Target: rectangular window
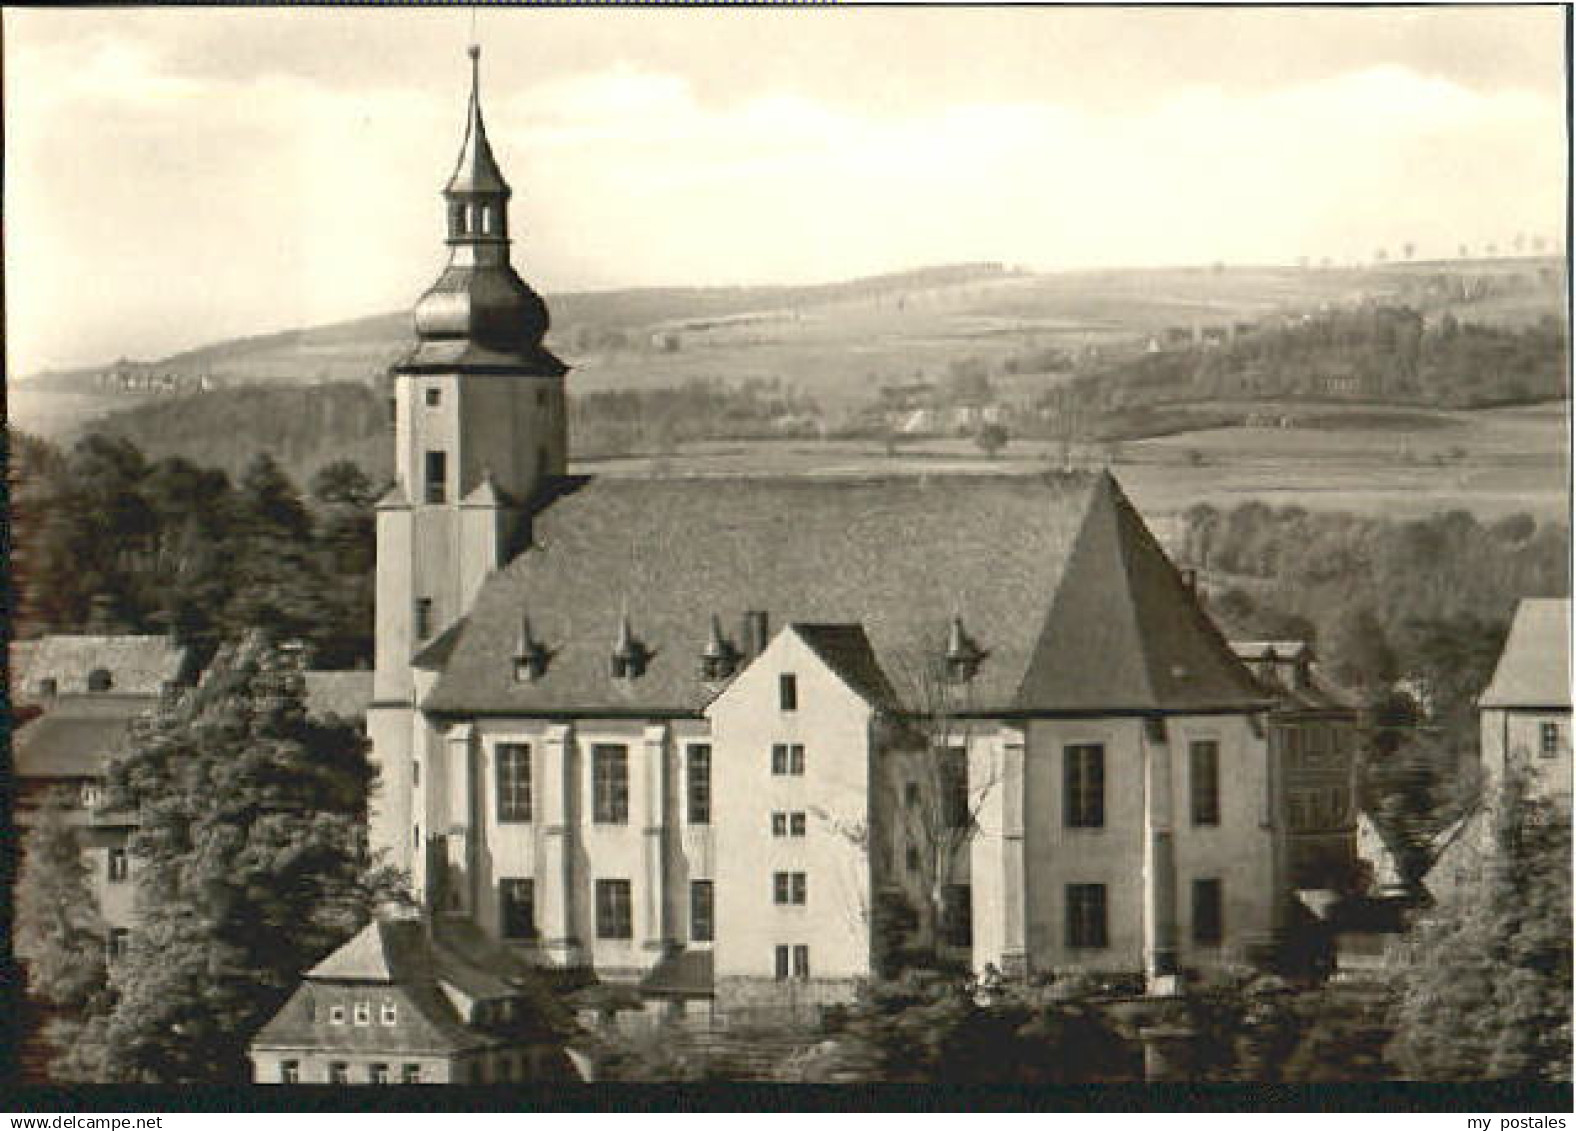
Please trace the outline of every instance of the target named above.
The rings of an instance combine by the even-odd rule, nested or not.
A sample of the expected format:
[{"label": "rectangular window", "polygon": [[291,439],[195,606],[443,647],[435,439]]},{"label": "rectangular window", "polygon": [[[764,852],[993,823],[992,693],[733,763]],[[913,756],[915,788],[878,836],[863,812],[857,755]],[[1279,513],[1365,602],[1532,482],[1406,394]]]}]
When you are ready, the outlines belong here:
[{"label": "rectangular window", "polygon": [[381,1012],[381,1021],[384,1026],[394,1026],[397,1022],[397,1006],[392,1003],[384,1003]]},{"label": "rectangular window", "polygon": [[802,839],[806,834],[806,814],[802,812],[794,812],[789,814],[789,836]]},{"label": "rectangular window", "polygon": [[918,848],[911,846],[906,849],[905,858],[905,865],[907,870],[911,873],[918,873],[921,866],[921,856]]},{"label": "rectangular window", "polygon": [[1558,723],[1552,722],[1542,722],[1540,726],[1540,756],[1545,757],[1553,757],[1558,753],[1560,742],[1560,729]]},{"label": "rectangular window", "polygon": [[780,945],[775,948],[775,975],[778,980],[786,980],[791,974],[791,947],[784,945]]},{"label": "rectangular window", "polygon": [[368,1074],[369,1082],[374,1085],[386,1085],[390,1083],[389,1068],[387,1064],[375,1063],[369,1066]]},{"label": "rectangular window", "polygon": [[1192,822],[1195,826],[1218,826],[1220,821],[1219,776],[1219,745],[1216,741],[1203,740],[1191,742],[1189,747],[1191,808]]},{"label": "rectangular window", "polygon": [[353,1008],[353,1020],[355,1025],[361,1026],[370,1025],[371,1021],[371,1011],[369,1003],[361,1002],[356,1002]]},{"label": "rectangular window", "polygon": [[714,937],[714,893],[713,882],[709,880],[691,881],[690,890],[690,916],[691,922],[690,933],[692,942],[712,942]]},{"label": "rectangular window", "polygon": [[130,932],[128,928],[115,927],[110,930],[108,938],[108,960],[114,962],[124,958],[129,951],[130,939]]},{"label": "rectangular window", "polygon": [[413,787],[419,787],[421,783],[421,764],[419,760],[412,760],[412,783]]},{"label": "rectangular window", "polygon": [[299,1062],[295,1060],[285,1060],[280,1063],[280,1084],[299,1084]]},{"label": "rectangular window", "polygon": [[937,752],[944,827],[951,829],[964,829],[970,825],[970,813],[966,754],[962,748],[950,747]]},{"label": "rectangular window", "polygon": [[793,673],[784,673],[780,675],[779,688],[780,709],[785,712],[797,711],[798,705],[797,678]]},{"label": "rectangular window", "polygon": [[776,872],[773,877],[773,895],[775,904],[789,906],[804,906],[807,901],[807,881],[806,874],[802,872]]},{"label": "rectangular window", "polygon": [[402,1082],[405,1084],[419,1084],[421,1081],[421,1067],[419,1063],[408,1063],[403,1065],[402,1074]]},{"label": "rectangular window", "polygon": [[1105,884],[1068,884],[1066,888],[1067,944],[1070,949],[1099,949],[1107,946],[1106,888]]},{"label": "rectangular window", "polygon": [[803,979],[810,976],[809,949],[807,945],[795,945],[793,949],[793,977]]},{"label": "rectangular window", "polygon": [[127,880],[129,873],[129,860],[126,848],[108,848],[107,873],[108,881],[115,883],[123,882]]},{"label": "rectangular window", "polygon": [[441,403],[441,390],[435,387],[425,389],[425,402],[428,407],[438,407]]},{"label": "rectangular window", "polygon": [[345,1008],[341,1005],[334,1005],[329,1008],[329,1023],[336,1025],[344,1024],[346,1020],[346,1015]]},{"label": "rectangular window", "polygon": [[772,817],[772,836],[781,838],[788,837],[801,838],[806,835],[806,814],[802,812],[773,812]]},{"label": "rectangular window", "polygon": [[771,818],[772,836],[777,837],[786,837],[788,833],[788,816],[786,812],[773,812]]},{"label": "rectangular window", "polygon": [[596,880],[595,890],[596,906],[596,929],[598,938],[615,940],[632,938],[632,906],[630,881],[621,879]]},{"label": "rectangular window", "polygon": [[1069,745],[1064,748],[1064,822],[1067,827],[1082,828],[1104,828],[1104,746],[1099,744]]},{"label": "rectangular window", "polygon": [[687,800],[688,822],[693,825],[706,825],[710,824],[711,804],[711,746],[703,744],[695,744],[687,747]]},{"label": "rectangular window", "polygon": [[497,810],[499,823],[512,823],[531,822],[532,816],[531,747],[527,744],[501,743],[495,747]]},{"label": "rectangular window", "polygon": [[344,1062],[332,1062],[329,1067],[329,1080],[330,1084],[344,1085],[349,1083],[348,1070],[348,1064]]},{"label": "rectangular window", "polygon": [[1192,917],[1193,941],[1201,945],[1218,945],[1223,939],[1222,884],[1219,879],[1198,879],[1193,882],[1192,895]]},{"label": "rectangular window", "polygon": [[772,773],[778,776],[803,776],[805,769],[805,751],[802,744],[775,744],[772,749]]},{"label": "rectangular window", "polygon": [[512,940],[529,940],[536,938],[536,930],[534,910],[534,881],[529,878],[504,878],[499,880],[499,918],[502,937]]},{"label": "rectangular window", "polygon": [[427,639],[432,635],[433,603],[431,598],[423,597],[417,599],[415,603],[415,636],[418,641]]},{"label": "rectangular window", "polygon": [[620,745],[594,745],[593,750],[593,806],[594,822],[601,824],[627,824],[629,811],[628,758],[627,747]]},{"label": "rectangular window", "polygon": [[425,455],[425,502],[429,504],[443,504],[446,500],[446,472],[447,466],[446,453],[441,451],[428,451]]},{"label": "rectangular window", "polygon": [[946,884],[943,889],[941,931],[943,940],[948,946],[961,948],[972,946],[971,888],[967,884]]}]

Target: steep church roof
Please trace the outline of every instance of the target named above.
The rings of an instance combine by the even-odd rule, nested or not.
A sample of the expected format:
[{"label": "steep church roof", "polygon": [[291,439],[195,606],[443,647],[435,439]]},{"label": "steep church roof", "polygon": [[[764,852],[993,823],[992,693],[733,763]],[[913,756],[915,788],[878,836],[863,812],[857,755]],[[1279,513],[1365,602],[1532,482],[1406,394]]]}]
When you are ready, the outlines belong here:
[{"label": "steep church roof", "polygon": [[[860,626],[883,670],[897,674],[942,656],[953,617],[961,617],[985,656],[967,690],[969,709],[981,713],[1242,708],[1261,704],[1265,696],[1235,659],[1109,476],[1048,472],[1036,475],[867,478],[596,480],[568,490],[534,520],[533,546],[487,580],[424,707],[439,714],[695,714],[716,694],[699,665],[714,615],[737,625],[748,610],[765,610],[773,622]],[[625,611],[652,653],[638,678],[617,677],[610,666],[610,642]],[[550,655],[539,677],[520,681],[512,657],[521,617],[528,607],[535,635]]]}]

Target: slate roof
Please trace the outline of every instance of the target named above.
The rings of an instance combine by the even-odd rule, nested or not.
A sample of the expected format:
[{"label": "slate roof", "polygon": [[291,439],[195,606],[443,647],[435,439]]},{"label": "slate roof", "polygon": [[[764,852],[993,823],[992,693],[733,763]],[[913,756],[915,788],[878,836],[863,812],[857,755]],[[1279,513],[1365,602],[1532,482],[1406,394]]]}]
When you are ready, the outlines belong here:
[{"label": "slate roof", "polygon": [[[717,690],[701,678],[700,661],[713,614],[737,626],[748,609],[766,610],[773,624],[860,625],[880,666],[892,672],[942,654],[954,615],[987,654],[968,690],[974,712],[1242,709],[1265,706],[1265,695],[1235,658],[1109,475],[1051,472],[1026,476],[944,476],[891,478],[599,479],[569,489],[534,519],[533,546],[485,582],[423,707],[438,714],[697,714]],[[612,677],[609,661],[621,617],[626,611],[636,637],[653,652],[644,674],[633,680]],[[522,614],[551,656],[543,677],[516,682],[512,660]]]},{"label": "slate roof", "polygon": [[1571,705],[1570,668],[1570,645],[1571,601],[1565,598],[1523,598],[1518,606],[1494,675],[1479,699],[1479,706],[1487,708],[1544,707],[1569,709]]},{"label": "slate roof", "polygon": [[862,627],[855,625],[796,624],[791,628],[824,663],[868,703],[885,706],[897,706],[898,697],[882,668]]},{"label": "slate roof", "polygon": [[368,671],[325,671],[307,670],[303,675],[306,708],[309,716],[315,719],[338,718],[347,721],[364,722],[372,697],[372,673]]},{"label": "slate roof", "polygon": [[54,634],[11,647],[12,684],[18,691],[18,697],[35,697],[38,682],[46,678],[56,679],[58,695],[88,692],[88,675],[96,669],[105,669],[112,675],[112,693],[124,695],[158,696],[166,683],[179,682],[188,675],[189,650],[163,635]]},{"label": "slate roof", "polygon": [[[1312,666],[1315,659],[1312,646],[1304,640],[1283,641],[1233,641],[1229,644],[1234,653],[1249,669],[1261,685],[1278,700],[1283,710],[1354,713],[1359,706],[1350,693],[1327,680]],[[1297,683],[1296,671],[1299,660],[1310,665],[1307,683]]]},{"label": "slate roof", "polygon": [[[564,1032],[570,1024],[567,1013],[535,980],[529,969],[498,947],[468,936],[479,933],[469,924],[440,924],[431,935],[419,919],[375,920],[306,974],[303,985],[253,1040],[254,1047],[398,1053],[403,1052],[452,1053],[476,1048],[512,1044]],[[447,983],[471,998],[524,998],[531,1014],[504,1028],[469,1026],[442,987]],[[372,1025],[329,1024],[326,1013],[330,1004],[349,1005],[357,1000],[378,1003],[392,997],[399,1007],[398,1022],[384,1027],[376,1004]],[[477,966],[478,949],[487,951]]]},{"label": "slate roof", "polygon": [[15,731],[13,738],[13,771],[18,778],[95,777],[104,774],[106,759],[123,749],[134,721],[154,707],[147,697],[97,694],[62,696],[45,714]]}]

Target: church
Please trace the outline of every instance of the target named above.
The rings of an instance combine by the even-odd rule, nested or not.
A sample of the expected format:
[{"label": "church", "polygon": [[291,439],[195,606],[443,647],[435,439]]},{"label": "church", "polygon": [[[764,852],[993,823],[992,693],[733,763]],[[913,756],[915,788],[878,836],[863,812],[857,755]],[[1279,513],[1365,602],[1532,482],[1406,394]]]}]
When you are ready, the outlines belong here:
[{"label": "church", "polygon": [[368,726],[381,779],[372,814],[373,843],[409,872],[433,925],[460,920],[535,967],[572,973],[682,1008],[729,1013],[846,1001],[860,980],[880,974],[891,930],[932,933],[942,950],[977,972],[991,965],[1008,977],[1087,972],[1164,980],[1214,965],[1267,959],[1281,934],[1288,881],[1281,785],[1267,731],[1274,698],[1236,656],[1110,474],[588,478],[568,475],[566,365],[547,348],[548,307],[511,265],[510,190],[485,132],[473,48],[471,93],[460,159],[444,190],[448,264],[414,308],[415,346],[392,370],[397,484],[377,506],[376,666]]}]

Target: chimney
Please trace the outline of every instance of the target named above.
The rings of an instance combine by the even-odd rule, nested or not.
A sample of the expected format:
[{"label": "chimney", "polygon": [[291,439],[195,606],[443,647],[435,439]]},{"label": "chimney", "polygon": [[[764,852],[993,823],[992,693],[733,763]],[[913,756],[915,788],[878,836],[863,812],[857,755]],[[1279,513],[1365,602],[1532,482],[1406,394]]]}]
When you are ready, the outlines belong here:
[{"label": "chimney", "polygon": [[744,613],[741,632],[742,649],[746,660],[752,660],[763,652],[768,640],[769,621],[767,612],[763,610],[749,610]]}]

